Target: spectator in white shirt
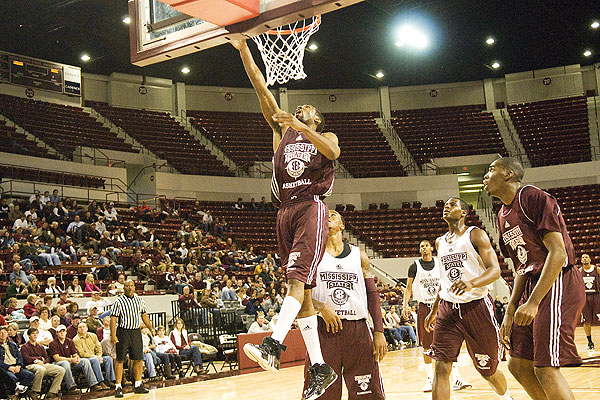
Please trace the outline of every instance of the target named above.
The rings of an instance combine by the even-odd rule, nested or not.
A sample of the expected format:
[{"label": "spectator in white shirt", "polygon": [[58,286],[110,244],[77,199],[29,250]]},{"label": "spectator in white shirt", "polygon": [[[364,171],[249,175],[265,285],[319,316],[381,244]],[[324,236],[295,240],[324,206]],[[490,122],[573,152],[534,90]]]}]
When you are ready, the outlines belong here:
[{"label": "spectator in white shirt", "polygon": [[260,313],[259,313],[256,318],[256,319],[250,326],[247,333],[249,334],[253,333],[257,333],[269,331],[271,330],[269,324],[266,320],[264,314]]},{"label": "spectator in white shirt", "polygon": [[180,257],[182,261],[186,259],[188,255],[189,250],[187,248],[185,242],[181,242],[180,247],[176,250],[180,252]]},{"label": "spectator in white shirt", "polygon": [[41,203],[45,206],[47,202],[51,201],[50,195],[49,191],[45,191],[43,195],[40,198]]},{"label": "spectator in white shirt", "polygon": [[19,228],[23,229],[23,233],[30,233],[29,230],[29,225],[24,214],[19,219],[15,220],[15,221],[13,225],[13,231],[17,232],[18,227]]},{"label": "spectator in white shirt", "polygon": [[99,217],[97,222],[95,224],[95,228],[98,233],[99,233],[101,237],[102,235],[107,229],[106,230],[106,225],[104,222],[105,217]]},{"label": "spectator in white shirt", "polygon": [[118,216],[117,210],[114,207],[114,203],[111,202],[104,211],[105,221],[106,224],[111,225],[119,225]]}]

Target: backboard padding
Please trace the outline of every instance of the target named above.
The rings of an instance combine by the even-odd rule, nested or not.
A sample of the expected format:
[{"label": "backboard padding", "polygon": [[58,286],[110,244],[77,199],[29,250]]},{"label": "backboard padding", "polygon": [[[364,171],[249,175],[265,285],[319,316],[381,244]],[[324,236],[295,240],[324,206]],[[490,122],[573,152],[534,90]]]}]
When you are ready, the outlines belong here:
[{"label": "backboard padding", "polygon": [[[231,40],[255,36],[276,27],[336,10],[361,2],[363,0],[261,0],[261,14],[257,17],[235,24],[222,27],[192,18],[186,19],[185,14],[173,13],[173,21],[179,21],[179,25],[164,28],[160,22],[151,25],[149,11],[156,0],[129,0],[129,15],[131,19],[130,30],[130,48],[132,64],[139,66],[148,65],[182,56],[226,43]],[[161,32],[148,33],[154,28],[158,28]],[[170,17],[168,10],[165,14]]]}]

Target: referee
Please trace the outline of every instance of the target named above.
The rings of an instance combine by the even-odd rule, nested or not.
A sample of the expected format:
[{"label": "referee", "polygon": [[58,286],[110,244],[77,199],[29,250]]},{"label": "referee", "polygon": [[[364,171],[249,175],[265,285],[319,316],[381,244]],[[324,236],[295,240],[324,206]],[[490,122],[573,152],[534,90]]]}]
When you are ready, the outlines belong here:
[{"label": "referee", "polygon": [[135,381],[134,393],[141,394],[145,394],[150,391],[142,385],[142,379],[143,363],[142,365],[143,353],[142,335],[140,327],[142,321],[153,332],[152,324],[146,312],[146,306],[144,300],[135,293],[135,286],[133,280],[127,280],[124,284],[124,294],[118,297],[112,306],[111,313],[110,328],[111,342],[116,345],[117,360],[115,364],[116,386],[115,393],[115,397],[119,398],[123,397],[121,382],[123,370],[123,362],[129,351],[129,357],[133,362]]}]

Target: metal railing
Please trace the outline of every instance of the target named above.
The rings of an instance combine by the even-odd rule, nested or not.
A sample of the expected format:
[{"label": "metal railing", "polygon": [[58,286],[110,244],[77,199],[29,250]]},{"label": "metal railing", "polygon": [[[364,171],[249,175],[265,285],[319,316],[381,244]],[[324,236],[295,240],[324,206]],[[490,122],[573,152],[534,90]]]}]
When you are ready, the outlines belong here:
[{"label": "metal railing", "polygon": [[[78,146],[73,153],[72,160],[76,162],[85,163],[84,160],[90,160],[92,163],[92,165],[113,167],[120,168],[126,168],[126,161],[123,160],[113,159],[101,150],[97,148],[86,148],[86,150],[82,147]],[[92,151],[92,154],[84,153],[84,151]]]},{"label": "metal railing", "polygon": [[242,331],[243,326],[241,316],[235,310],[231,310],[204,308],[193,308],[183,311],[180,310],[178,300],[171,300],[173,318],[168,322],[172,326],[179,317],[184,321],[187,331],[198,333],[202,336],[205,342],[213,345],[218,344],[218,339],[221,334],[236,334]]},{"label": "metal railing", "polygon": [[402,159],[406,162],[406,165],[402,165],[407,174],[418,175],[423,174],[424,172],[421,167],[417,164],[413,157],[408,148],[401,139],[397,132],[393,126],[391,119],[386,117],[384,113],[380,113],[383,123],[384,127],[388,134],[388,136],[392,138],[393,142],[399,150],[401,154]]}]

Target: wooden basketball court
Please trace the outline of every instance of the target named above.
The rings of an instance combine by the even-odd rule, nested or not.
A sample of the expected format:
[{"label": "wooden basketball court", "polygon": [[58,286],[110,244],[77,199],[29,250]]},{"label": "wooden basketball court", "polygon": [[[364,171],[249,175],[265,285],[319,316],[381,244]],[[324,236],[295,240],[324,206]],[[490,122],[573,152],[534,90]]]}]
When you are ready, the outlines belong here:
[{"label": "wooden basketball court", "polygon": [[[301,399],[303,372],[302,366],[282,369],[279,373],[261,372],[156,389],[144,396],[129,394],[124,396],[137,399],[170,400],[190,399],[253,400],[276,400]],[[387,399],[431,399],[431,394],[422,393],[425,375],[420,348],[389,352],[381,365]],[[596,400],[600,398],[600,363],[595,367],[563,368],[563,372],[578,400]],[[462,376],[473,385],[472,389],[452,393],[451,399],[493,399],[497,398],[487,383],[477,374],[464,347],[459,358]],[[510,391],[515,400],[530,399],[508,371],[506,362],[502,362],[500,367],[508,379]],[[582,328],[578,328],[576,340],[580,354],[584,358],[590,357],[586,348],[587,342]],[[593,334],[600,348],[600,327],[594,327]],[[595,356],[600,356],[600,351],[596,350]],[[347,398],[345,391],[342,398]]]}]

